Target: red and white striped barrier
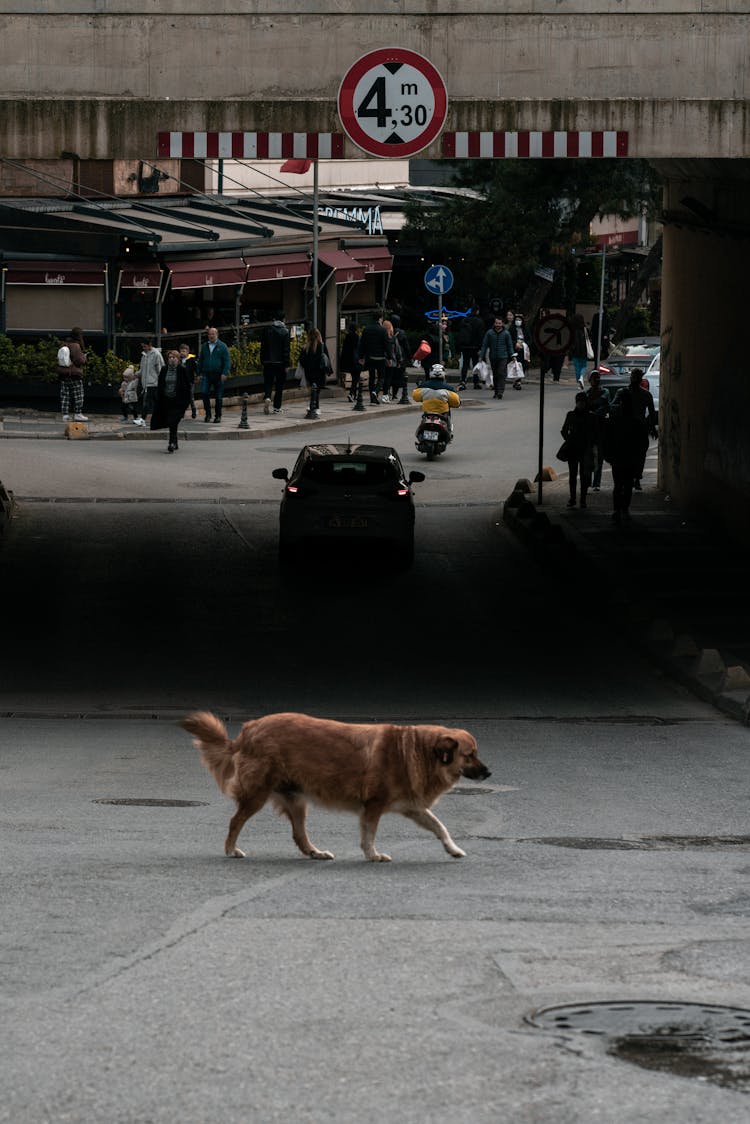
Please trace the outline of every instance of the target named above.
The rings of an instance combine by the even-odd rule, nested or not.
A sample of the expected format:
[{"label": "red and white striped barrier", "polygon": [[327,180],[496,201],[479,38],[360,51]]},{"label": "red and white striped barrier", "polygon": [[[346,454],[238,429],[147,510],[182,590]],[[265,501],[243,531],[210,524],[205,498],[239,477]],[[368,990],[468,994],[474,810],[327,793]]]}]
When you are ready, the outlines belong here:
[{"label": "red and white striped barrier", "polygon": [[179,131],[175,132],[159,132],[158,137],[158,154],[159,158],[260,159],[318,158],[322,159],[343,158],[344,133],[244,132],[221,132]]},{"label": "red and white striped barrier", "polygon": [[623,157],[628,155],[628,133],[619,131],[470,131],[466,132],[444,132],[442,138],[442,155],[446,158],[580,158]]}]

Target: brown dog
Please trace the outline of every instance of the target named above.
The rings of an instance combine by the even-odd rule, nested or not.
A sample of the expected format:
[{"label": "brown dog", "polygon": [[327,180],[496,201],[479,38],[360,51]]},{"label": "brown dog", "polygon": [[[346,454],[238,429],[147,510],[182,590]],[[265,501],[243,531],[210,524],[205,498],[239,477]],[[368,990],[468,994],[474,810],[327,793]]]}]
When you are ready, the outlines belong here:
[{"label": "brown dog", "polygon": [[332,852],[318,850],[306,834],[307,802],[359,813],[361,846],[367,860],[386,862],[391,858],[375,849],[374,840],[379,821],[385,812],[398,812],[437,836],[449,854],[457,858],[465,855],[430,808],[461,776],[482,781],[491,775],[478,756],[475,738],[465,730],[428,725],[352,724],[293,713],[274,714],[245,723],[233,742],[221,720],[208,712],[198,712],[187,717],[181,725],[194,736],[205,766],[210,770],[222,792],[236,801],[237,809],[231,820],[224,850],[227,855],[245,857],[235,843],[243,826],[270,799],[277,811],[290,819],[294,841],[303,854],[314,859],[334,859]]}]

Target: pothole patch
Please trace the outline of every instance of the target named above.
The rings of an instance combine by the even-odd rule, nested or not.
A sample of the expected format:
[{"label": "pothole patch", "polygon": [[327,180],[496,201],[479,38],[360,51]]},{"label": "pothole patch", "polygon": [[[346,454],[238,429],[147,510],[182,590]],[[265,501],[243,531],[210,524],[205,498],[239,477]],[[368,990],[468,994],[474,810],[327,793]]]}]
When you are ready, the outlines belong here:
[{"label": "pothole patch", "polygon": [[720,1005],[650,1001],[592,1003],[541,1008],[526,1016],[526,1021],[536,1027],[549,1031],[570,1032],[598,1036],[605,1040],[607,1053],[611,1056],[649,1070],[669,1073],[675,1076],[695,1078],[744,1093],[750,1093],[750,1010]]}]

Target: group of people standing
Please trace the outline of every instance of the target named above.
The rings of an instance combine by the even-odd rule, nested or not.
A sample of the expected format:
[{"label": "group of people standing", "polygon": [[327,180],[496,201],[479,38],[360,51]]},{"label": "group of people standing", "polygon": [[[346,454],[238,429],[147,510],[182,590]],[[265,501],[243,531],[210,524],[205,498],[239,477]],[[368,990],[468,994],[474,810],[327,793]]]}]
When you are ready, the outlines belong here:
[{"label": "group of people standing", "polygon": [[349,374],[351,378],[348,401],[357,402],[362,392],[361,376],[366,371],[368,375],[368,388],[371,406],[391,403],[408,404],[406,367],[409,360],[409,344],[398,315],[394,314],[389,320],[374,314],[359,334],[354,324],[348,326],[342,346],[339,361],[339,370],[342,376]]},{"label": "group of people standing", "polygon": [[607,390],[602,387],[599,373],[595,370],[589,375],[589,389],[576,393],[574,409],[567,412],[560,432],[566,445],[569,476],[569,494],[568,507],[576,507],[578,487],[580,483],[579,506],[586,509],[589,488],[599,492],[604,462],[610,463],[613,480],[613,521],[619,524],[630,519],[630,506],[633,490],[640,490],[650,438],[657,435],[657,416],[653,397],[644,382],[644,371],[636,367],[631,372],[629,386],[619,390],[612,402]]}]

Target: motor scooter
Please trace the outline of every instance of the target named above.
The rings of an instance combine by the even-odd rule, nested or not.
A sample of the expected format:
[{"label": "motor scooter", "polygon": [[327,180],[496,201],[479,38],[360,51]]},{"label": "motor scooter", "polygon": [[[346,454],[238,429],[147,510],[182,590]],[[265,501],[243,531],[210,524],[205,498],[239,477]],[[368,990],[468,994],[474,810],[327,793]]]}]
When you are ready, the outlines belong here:
[{"label": "motor scooter", "polygon": [[421,453],[425,454],[428,460],[432,460],[445,451],[448,445],[454,439],[449,415],[427,412],[423,412],[415,434],[415,442],[417,450]]}]

